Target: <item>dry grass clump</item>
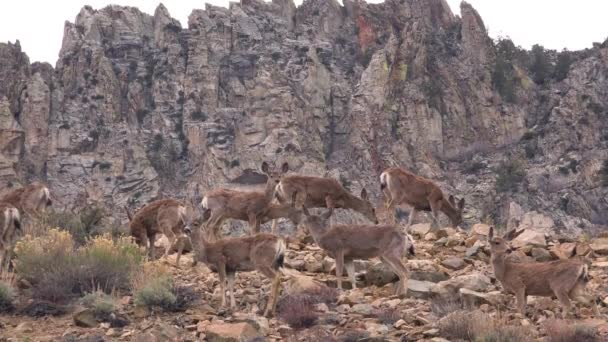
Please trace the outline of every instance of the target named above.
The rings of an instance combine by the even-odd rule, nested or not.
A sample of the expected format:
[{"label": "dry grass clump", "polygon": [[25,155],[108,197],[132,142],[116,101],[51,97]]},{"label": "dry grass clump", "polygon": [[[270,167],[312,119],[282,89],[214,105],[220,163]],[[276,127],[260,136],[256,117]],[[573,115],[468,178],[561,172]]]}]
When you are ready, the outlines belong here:
[{"label": "dry grass clump", "polygon": [[431,299],[431,310],[435,316],[440,318],[445,316],[453,312],[464,310],[466,309],[464,304],[459,296],[455,297],[439,296]]},{"label": "dry grass clump", "polygon": [[69,232],[56,229],[51,229],[42,236],[34,237],[27,235],[15,245],[15,271],[17,275],[32,284],[32,294],[35,299],[47,300],[53,302],[63,302],[75,296],[79,296],[99,289],[106,293],[116,290],[128,289],[131,275],[138,269],[144,259],[143,252],[127,238],[112,239],[109,235],[98,236],[79,248],[75,248],[74,240]]},{"label": "dry grass clump", "polygon": [[392,325],[398,321],[401,317],[400,313],[398,310],[389,308],[385,308],[381,309],[377,309],[375,313],[376,316],[381,323],[387,325]]},{"label": "dry grass clump", "polygon": [[14,289],[10,283],[4,280],[0,280],[0,313],[4,313],[12,311],[14,308],[13,304],[15,297]]},{"label": "dry grass clump", "polygon": [[313,305],[323,303],[330,305],[337,303],[338,292],[335,288],[323,287],[314,290],[310,290],[295,294],[289,294],[281,297],[277,303],[277,314],[279,318],[295,329],[307,328],[313,326],[319,320],[319,314],[315,309]]},{"label": "dry grass clump", "polygon": [[438,324],[441,336],[454,340],[460,340],[486,342],[522,342],[527,341],[527,334],[525,330],[520,327],[511,326],[506,324],[505,321],[499,318],[494,318],[480,311],[456,311],[447,315],[440,320]]},{"label": "dry grass clump", "polygon": [[570,324],[566,321],[553,319],[545,322],[544,326],[548,342],[591,342],[600,341],[595,328],[578,324]]},{"label": "dry grass clump", "polygon": [[89,238],[102,234],[102,228],[101,226],[102,220],[105,215],[103,209],[97,206],[88,206],[76,212],[66,211],[57,211],[51,210],[37,216],[35,220],[26,225],[24,232],[26,235],[39,236],[43,235],[50,229],[56,227],[62,230],[69,232],[72,236],[77,245],[83,245]]},{"label": "dry grass clump", "polygon": [[109,318],[112,314],[116,312],[117,308],[116,301],[114,297],[103,292],[103,291],[98,290],[84,296],[81,301],[84,306],[92,310],[96,317],[101,320],[105,320]]},{"label": "dry grass clump", "polygon": [[190,288],[180,287],[176,286],[171,275],[166,267],[158,263],[148,263],[144,265],[143,271],[136,275],[132,281],[132,288],[135,304],[150,309],[156,308],[165,311],[182,311],[198,299],[198,295]]}]

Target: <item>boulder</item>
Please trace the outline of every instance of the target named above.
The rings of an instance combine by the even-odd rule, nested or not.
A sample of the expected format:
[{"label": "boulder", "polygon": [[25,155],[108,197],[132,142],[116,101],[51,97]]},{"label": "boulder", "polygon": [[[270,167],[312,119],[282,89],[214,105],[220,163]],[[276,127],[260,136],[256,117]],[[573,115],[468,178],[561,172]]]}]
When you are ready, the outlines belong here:
[{"label": "boulder", "polygon": [[539,262],[543,262],[552,260],[552,258],[551,254],[547,249],[535,247],[531,249],[531,255],[534,259],[535,260]]},{"label": "boulder", "polygon": [[433,294],[431,290],[435,283],[427,281],[420,281],[412,279],[408,280],[407,296],[420,299],[426,299],[430,298]]},{"label": "boulder", "polygon": [[367,317],[371,316],[374,312],[374,308],[371,304],[363,303],[359,303],[361,304],[356,304],[351,307],[350,312],[353,313],[362,315]]},{"label": "boulder", "polygon": [[429,223],[420,223],[418,224],[414,224],[410,226],[409,231],[412,235],[422,238],[428,233],[430,232],[431,228],[431,224]]},{"label": "boulder", "polygon": [[414,272],[410,272],[409,277],[411,279],[422,281],[427,281],[435,283],[449,279],[449,275],[448,274],[444,272],[430,271],[412,271]]},{"label": "boulder", "polygon": [[484,292],[488,289],[491,284],[490,278],[480,273],[472,273],[451,278],[445,281],[440,282],[436,284],[432,287],[432,292],[440,295],[457,294],[460,288],[465,288],[471,290],[480,292]]},{"label": "boulder", "polygon": [[380,262],[373,265],[366,271],[365,276],[365,283],[369,286],[374,285],[380,287],[398,280],[398,277],[389,266],[381,262]]},{"label": "boulder", "polygon": [[528,246],[546,247],[547,243],[544,235],[546,234],[531,230],[526,230],[514,239],[511,243],[512,247],[519,248],[524,246]]},{"label": "boulder", "polygon": [[518,227],[518,230],[524,229],[531,230],[544,234],[550,234],[554,229],[555,224],[552,218],[535,211],[531,211],[524,214]]},{"label": "boulder", "polygon": [[441,265],[449,269],[454,270],[459,270],[463,269],[466,265],[466,264],[463,259],[456,257],[450,257],[446,259],[444,259],[441,263]]},{"label": "boulder", "polygon": [[465,304],[465,307],[476,307],[485,304],[495,306],[503,302],[504,298],[501,291],[494,291],[486,293],[479,292],[471,290],[464,288],[459,289],[459,293],[463,303]]},{"label": "boulder", "polygon": [[487,237],[489,235],[490,227],[492,227],[488,225],[483,223],[477,223],[472,226],[471,231],[471,235],[479,235],[483,237]]},{"label": "boulder", "polygon": [[598,239],[595,239],[591,242],[589,246],[594,253],[602,255],[607,255],[608,253],[608,239],[606,238],[602,238]]},{"label": "boulder", "polygon": [[207,326],[206,331],[205,329],[206,340],[210,342],[243,342],[251,340],[255,338],[261,337],[260,333],[249,323],[241,322],[239,323],[213,323]]},{"label": "boulder", "polygon": [[78,311],[77,312],[73,314],[73,320],[76,326],[83,327],[92,328],[97,326],[98,322],[93,311],[89,309],[86,309]]}]

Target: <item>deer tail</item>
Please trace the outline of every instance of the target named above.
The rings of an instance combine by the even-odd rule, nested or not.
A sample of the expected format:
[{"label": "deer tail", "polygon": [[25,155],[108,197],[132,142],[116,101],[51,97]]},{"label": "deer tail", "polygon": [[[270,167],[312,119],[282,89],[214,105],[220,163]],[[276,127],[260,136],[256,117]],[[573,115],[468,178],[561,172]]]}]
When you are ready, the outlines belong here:
[{"label": "deer tail", "polygon": [[275,255],[273,264],[273,268],[276,269],[282,269],[284,266],[284,259],[287,246],[285,239],[279,237],[276,243],[275,250]]},{"label": "deer tail", "polygon": [[387,183],[388,175],[386,172],[383,172],[380,176],[380,189],[383,190],[387,187]]}]

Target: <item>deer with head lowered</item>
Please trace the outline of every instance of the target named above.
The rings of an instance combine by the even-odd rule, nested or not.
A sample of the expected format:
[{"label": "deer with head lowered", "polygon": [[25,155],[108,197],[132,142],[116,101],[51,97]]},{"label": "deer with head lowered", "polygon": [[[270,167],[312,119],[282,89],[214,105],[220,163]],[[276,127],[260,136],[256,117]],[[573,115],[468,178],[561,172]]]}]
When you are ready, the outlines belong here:
[{"label": "deer with head lowered", "polygon": [[34,182],[22,188],[16,189],[8,193],[0,199],[0,202],[10,203],[22,213],[26,213],[30,215],[39,214],[52,205],[52,202],[49,190],[47,186],[40,182]]},{"label": "deer with head lowered", "polygon": [[433,223],[439,226],[438,216],[439,212],[443,212],[450,220],[453,227],[456,227],[462,223],[462,215],[465,203],[464,197],[457,202],[454,197],[450,195],[447,199],[441,190],[435,183],[428,179],[416,175],[410,172],[400,168],[393,167],[385,170],[380,177],[380,186],[385,196],[388,215],[392,215],[392,222],[396,223],[395,211],[395,207],[404,203],[412,208],[408,219],[407,228],[409,229],[418,211],[424,211],[431,212]]},{"label": "deer with head lowered", "polygon": [[200,261],[209,266],[211,270],[218,273],[221,292],[221,307],[226,306],[226,286],[230,295],[230,308],[236,308],[234,293],[235,276],[237,271],[247,272],[256,270],[272,281],[270,296],[264,313],[266,317],[275,310],[281,280],[279,270],[283,266],[284,256],[286,249],[286,241],[278,236],[266,233],[259,233],[242,237],[220,239],[212,242],[207,240],[204,233],[199,229],[195,229],[191,235],[194,254],[193,267]]},{"label": "deer with head lowered", "polygon": [[186,234],[190,232],[189,220],[187,214],[186,207],[181,203],[172,199],[162,199],[149,203],[132,215],[128,208],[125,207],[129,221],[130,232],[138,245],[148,248],[149,258],[154,259],[154,245],[156,234],[164,234],[167,238],[169,242],[166,248],[163,256],[167,257],[172,247],[177,242],[178,253],[175,266],[179,266],[179,262],[185,243],[188,238]]},{"label": "deer with head lowered", "polygon": [[304,216],[301,223],[311,234],[316,244],[327,252],[329,256],[334,258],[336,263],[337,288],[342,289],[342,283],[343,267],[345,267],[353,287],[356,288],[356,283],[354,267],[354,260],[378,257],[398,275],[399,283],[396,290],[396,294],[405,294],[407,289],[407,279],[408,272],[402,260],[406,253],[415,254],[413,238],[408,234],[403,232],[400,227],[392,225],[339,225],[329,226],[329,220],[333,211],[330,197],[328,200],[330,209],[321,215],[313,215],[308,212],[307,208],[303,207]]},{"label": "deer with head lowered", "polygon": [[589,280],[588,266],[584,262],[573,260],[560,260],[545,262],[525,262],[510,260],[509,256],[510,248],[508,241],[513,239],[523,232],[523,229],[518,232],[511,230],[502,237],[494,237],[494,227],[491,227],[488,236],[491,254],[491,263],[496,277],[502,285],[505,291],[515,294],[517,305],[521,315],[525,317],[526,307],[526,299],[528,295],[549,297],[556,296],[563,306],[563,318],[568,316],[572,299],[594,307],[595,315],[599,314],[594,300],[589,298],[585,291],[585,287]]},{"label": "deer with head lowered", "polygon": [[247,220],[252,234],[259,232],[259,228],[261,223],[261,218],[269,209],[275,194],[275,189],[280,180],[282,175],[288,171],[289,167],[287,162],[283,164],[280,170],[270,170],[270,166],[267,162],[263,162],[261,169],[263,173],[267,176],[267,180],[264,192],[246,191],[240,191],[229,189],[221,188],[213,190],[205,195],[201,202],[201,205],[205,213],[209,218],[206,223],[206,230],[213,235],[216,239],[219,238],[219,229],[223,220],[228,219]]},{"label": "deer with head lowered", "polygon": [[21,223],[19,210],[9,203],[0,203],[0,272],[8,268],[10,260],[9,260],[12,249],[17,236],[17,232],[21,230]]},{"label": "deer with head lowered", "polygon": [[290,175],[282,178],[276,190],[276,196],[280,203],[284,204],[295,195],[296,208],[318,208],[322,207],[329,208],[328,199],[335,208],[352,209],[362,214],[370,221],[378,225],[378,220],[376,214],[375,209],[368,197],[367,191],[364,187],[361,192],[361,197],[354,196],[341,185],[336,179],[331,178],[297,175]]}]

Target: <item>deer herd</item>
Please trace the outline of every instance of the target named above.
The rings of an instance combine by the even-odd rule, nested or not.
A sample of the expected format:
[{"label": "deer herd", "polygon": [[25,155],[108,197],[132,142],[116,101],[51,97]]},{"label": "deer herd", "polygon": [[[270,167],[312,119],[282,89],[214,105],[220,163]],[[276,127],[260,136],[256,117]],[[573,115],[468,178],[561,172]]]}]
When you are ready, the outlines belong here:
[{"label": "deer herd", "polygon": [[[439,212],[445,214],[454,228],[462,223],[465,200],[446,196],[434,182],[397,167],[389,168],[380,174],[380,189],[384,195],[389,224],[380,224],[374,207],[365,188],[355,197],[334,178],[288,174],[289,164],[285,163],[275,170],[265,161],[260,169],[268,178],[263,192],[237,190],[225,188],[214,189],[201,198],[197,191],[193,203],[187,204],[174,199],[163,199],[150,202],[134,214],[127,208],[130,232],[136,243],[147,249],[150,259],[154,258],[154,240],[159,233],[165,235],[169,242],[164,253],[165,258],[173,247],[177,247],[177,267],[185,244],[190,239],[194,254],[192,267],[201,262],[218,274],[221,291],[221,305],[226,306],[226,287],[230,296],[230,307],[235,308],[234,285],[236,272],[258,271],[271,281],[271,290],[264,314],[269,315],[274,311],[280,286],[288,238],[277,234],[277,219],[284,218],[290,220],[297,228],[309,233],[316,244],[335,260],[337,286],[341,289],[344,268],[354,289],[356,286],[354,260],[378,258],[399,276],[396,295],[405,295],[408,288],[408,271],[404,263],[404,257],[415,254],[414,239],[407,233],[418,211],[425,211],[431,214],[433,230],[439,227]],[[555,296],[562,303],[564,316],[568,316],[572,300],[594,305],[596,315],[595,301],[584,291],[589,278],[588,266],[581,260],[561,260],[546,262],[525,262],[511,258],[509,241],[524,231],[509,231],[502,237],[495,237],[493,226],[488,237],[491,255],[490,262],[496,278],[505,290],[515,295],[518,309],[524,317],[527,295],[551,297]],[[11,249],[22,226],[21,217],[38,215],[52,205],[49,189],[41,183],[36,182],[27,186],[10,192],[0,199],[0,253],[3,269],[9,267]],[[330,219],[336,208],[355,210],[369,220],[370,224],[331,224]],[[221,236],[222,223],[227,219],[242,220],[248,223],[250,232],[248,236],[225,238]],[[403,204],[411,208],[407,224],[404,228],[397,224],[395,208]],[[260,225],[273,220],[271,233],[260,233]],[[310,208],[327,208],[317,216],[309,212]]]}]

